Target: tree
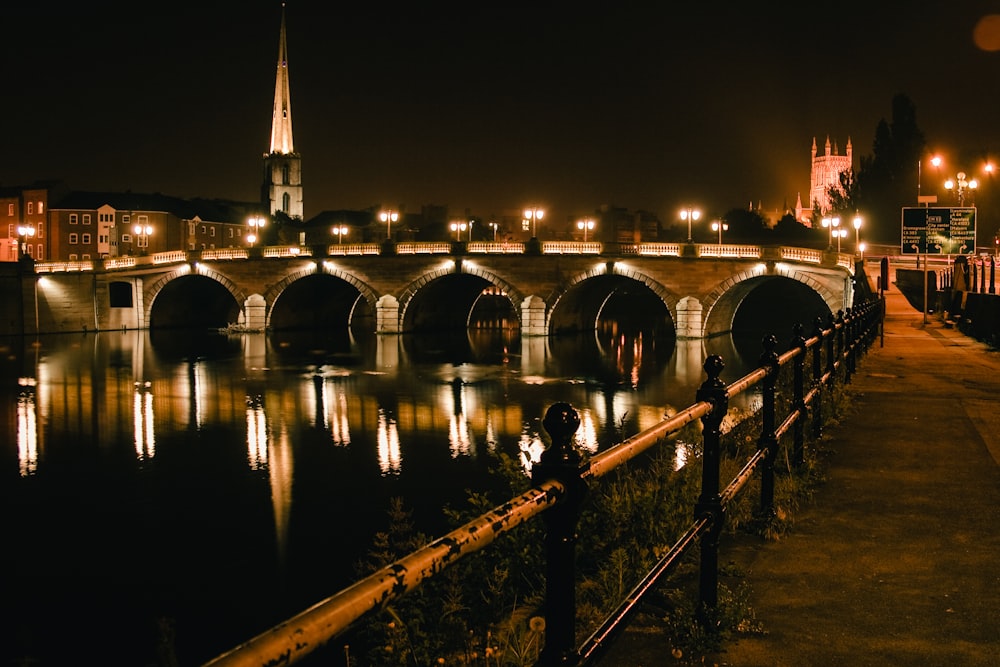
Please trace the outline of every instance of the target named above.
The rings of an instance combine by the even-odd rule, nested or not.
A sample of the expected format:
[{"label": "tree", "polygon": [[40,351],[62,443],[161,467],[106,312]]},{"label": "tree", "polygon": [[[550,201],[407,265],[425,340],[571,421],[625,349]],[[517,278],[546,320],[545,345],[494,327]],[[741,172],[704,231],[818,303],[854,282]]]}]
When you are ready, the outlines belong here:
[{"label": "tree", "polygon": [[730,227],[727,236],[731,241],[757,243],[769,233],[767,222],[758,211],[739,208],[735,208],[724,214],[721,219]]},{"label": "tree", "polygon": [[926,146],[924,135],[917,126],[915,106],[905,94],[897,94],[892,101],[892,121],[880,120],[876,128],[872,155],[861,157],[859,170],[844,198],[854,202],[855,206],[866,217],[866,227],[869,239],[877,243],[898,244],[900,239],[902,207],[915,204],[918,165]]}]

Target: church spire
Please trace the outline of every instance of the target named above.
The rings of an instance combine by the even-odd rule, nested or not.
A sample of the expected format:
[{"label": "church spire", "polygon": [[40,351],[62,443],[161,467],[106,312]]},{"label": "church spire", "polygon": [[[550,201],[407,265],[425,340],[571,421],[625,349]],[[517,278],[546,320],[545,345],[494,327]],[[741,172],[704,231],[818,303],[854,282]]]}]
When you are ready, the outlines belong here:
[{"label": "church spire", "polygon": [[285,4],[282,3],[281,24],[270,145],[269,152],[264,155],[264,178],[262,186],[262,204],[271,215],[281,213],[291,219],[302,220],[304,216],[301,156],[295,152],[292,136],[289,77],[288,71],[285,14]]},{"label": "church spire", "polygon": [[274,100],[270,146],[270,153],[290,154],[294,152],[290,100],[290,91],[287,56],[285,20],[285,4],[282,2],[282,12]]}]

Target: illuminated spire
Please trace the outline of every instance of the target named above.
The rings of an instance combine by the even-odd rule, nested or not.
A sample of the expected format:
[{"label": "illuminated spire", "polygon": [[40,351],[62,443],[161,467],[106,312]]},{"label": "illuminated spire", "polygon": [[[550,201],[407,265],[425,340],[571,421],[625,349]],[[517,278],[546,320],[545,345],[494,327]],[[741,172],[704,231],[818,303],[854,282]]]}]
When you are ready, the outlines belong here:
[{"label": "illuminated spire", "polygon": [[290,91],[287,61],[286,33],[285,28],[285,3],[282,3],[282,12],[276,80],[270,146],[270,154],[294,154],[290,101]]}]

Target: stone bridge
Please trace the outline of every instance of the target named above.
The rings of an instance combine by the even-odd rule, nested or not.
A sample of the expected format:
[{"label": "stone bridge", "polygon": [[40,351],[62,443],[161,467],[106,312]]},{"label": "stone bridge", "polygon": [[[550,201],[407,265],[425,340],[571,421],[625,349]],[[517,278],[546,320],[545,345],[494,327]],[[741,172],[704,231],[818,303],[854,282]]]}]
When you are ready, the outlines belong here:
[{"label": "stone bridge", "polygon": [[657,328],[670,327],[678,338],[703,338],[731,331],[737,311],[749,294],[766,284],[781,280],[791,291],[787,306],[804,308],[804,322],[850,307],[853,295],[854,257],[837,253],[781,246],[658,243],[621,246],[593,242],[533,243],[455,243],[339,244],[326,247],[265,247],[163,253],[147,257],[125,257],[87,262],[26,264],[20,273],[24,332],[59,332],[200,326],[248,330],[337,327],[391,334],[483,325],[518,327],[522,335],[537,336],[595,329],[599,319],[627,313]]}]

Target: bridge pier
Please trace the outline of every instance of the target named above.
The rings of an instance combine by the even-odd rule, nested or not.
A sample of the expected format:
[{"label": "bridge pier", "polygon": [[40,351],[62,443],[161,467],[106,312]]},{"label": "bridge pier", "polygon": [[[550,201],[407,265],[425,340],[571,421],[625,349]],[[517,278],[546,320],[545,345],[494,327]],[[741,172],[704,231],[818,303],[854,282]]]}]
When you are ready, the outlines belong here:
[{"label": "bridge pier", "polygon": [[387,294],[379,298],[376,303],[376,334],[397,334],[400,332],[399,309],[399,303],[396,297]]},{"label": "bridge pier", "polygon": [[522,301],[521,308],[521,330],[522,336],[547,336],[548,332],[547,328],[546,307],[544,300],[537,296],[528,296]]},{"label": "bridge pier", "polygon": [[700,301],[694,297],[688,296],[679,300],[676,307],[676,336],[680,339],[697,339],[704,338],[703,307]]}]

